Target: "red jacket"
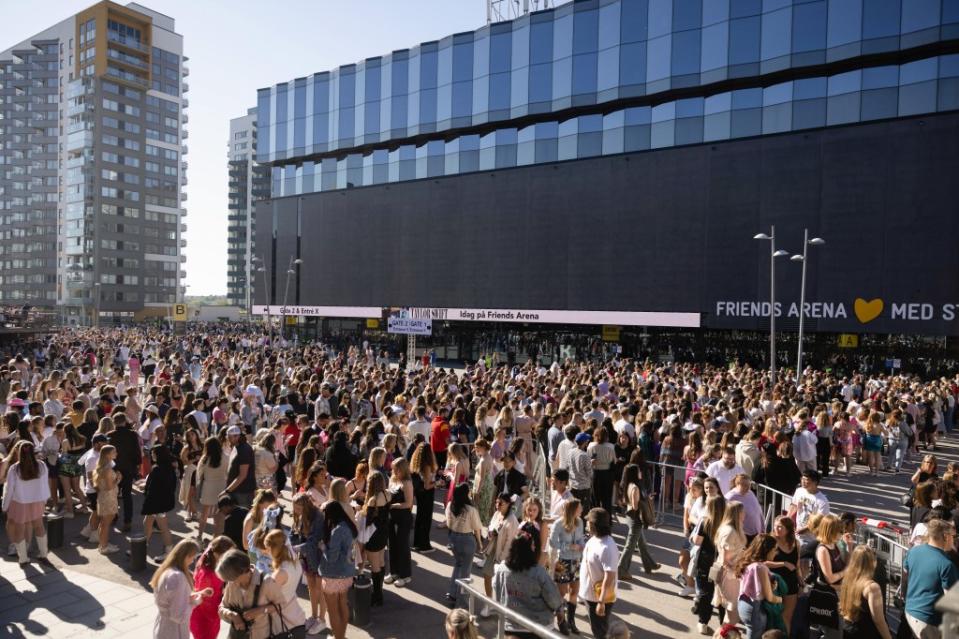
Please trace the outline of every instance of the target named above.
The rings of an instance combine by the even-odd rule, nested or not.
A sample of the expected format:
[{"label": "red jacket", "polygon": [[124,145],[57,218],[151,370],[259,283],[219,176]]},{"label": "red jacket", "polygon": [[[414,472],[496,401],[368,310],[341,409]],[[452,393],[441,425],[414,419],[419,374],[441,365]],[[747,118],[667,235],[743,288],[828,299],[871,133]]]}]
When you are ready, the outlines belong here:
[{"label": "red jacket", "polygon": [[432,419],[430,442],[431,450],[435,453],[446,451],[449,443],[450,433],[450,429],[448,421],[438,415]]}]

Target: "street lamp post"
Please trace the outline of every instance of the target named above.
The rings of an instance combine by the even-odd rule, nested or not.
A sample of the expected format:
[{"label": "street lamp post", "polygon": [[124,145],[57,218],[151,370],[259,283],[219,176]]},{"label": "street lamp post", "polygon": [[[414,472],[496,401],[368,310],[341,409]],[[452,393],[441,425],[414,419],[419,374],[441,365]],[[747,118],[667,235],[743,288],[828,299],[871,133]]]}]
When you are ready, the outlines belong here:
[{"label": "street lamp post", "polygon": [[809,246],[820,246],[826,243],[822,238],[816,237],[809,239],[808,234],[808,229],[804,229],[803,251],[801,255],[797,254],[790,257],[791,261],[802,262],[801,285],[799,315],[799,325],[797,355],[796,374],[796,379],[797,387],[801,386],[803,347],[804,321],[805,311],[804,312],[806,280],[807,252]]},{"label": "street lamp post", "polygon": [[304,260],[291,256],[286,278],[283,302],[281,325],[281,336],[285,339],[286,314],[286,310],[288,299],[290,276],[296,273],[294,266],[300,267]]},{"label": "street lamp post", "polygon": [[95,296],[94,305],[94,327],[99,329],[100,304],[101,288],[101,284],[97,281],[94,285],[94,292]]},{"label": "street lamp post", "polygon": [[770,234],[760,233],[756,234],[753,239],[762,240],[766,240],[770,242],[770,310],[769,314],[770,322],[770,391],[772,391],[776,382],[776,356],[775,333],[775,259],[778,257],[787,256],[788,252],[780,250],[778,252],[775,247],[775,227],[771,226]]}]

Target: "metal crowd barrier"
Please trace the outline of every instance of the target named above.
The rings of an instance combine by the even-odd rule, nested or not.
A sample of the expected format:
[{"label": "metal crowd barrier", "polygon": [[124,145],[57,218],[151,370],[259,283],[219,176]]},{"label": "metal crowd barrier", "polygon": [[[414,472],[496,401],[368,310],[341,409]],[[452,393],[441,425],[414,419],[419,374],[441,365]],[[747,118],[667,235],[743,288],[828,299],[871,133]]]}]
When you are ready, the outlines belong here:
[{"label": "metal crowd barrier", "polygon": [[909,546],[885,534],[882,529],[858,522],[856,528],[855,535],[857,543],[869,545],[875,552],[877,559],[877,566],[874,578],[881,588],[883,593],[884,602],[891,627],[893,627],[893,621],[898,622],[899,617],[898,613],[903,609],[904,605],[906,574],[904,567],[904,560],[909,550]]},{"label": "metal crowd barrier", "polygon": [[683,519],[686,490],[685,479],[686,467],[660,462],[647,462],[643,469],[643,483],[645,488],[653,493],[657,521],[655,526],[666,525],[672,525],[681,528]]},{"label": "metal crowd barrier", "polygon": [[526,631],[544,639],[564,639],[561,635],[509,609],[472,587],[468,579],[461,579],[456,582],[468,595],[468,610],[471,616],[476,616],[476,599],[497,613],[497,626],[496,639],[505,639],[505,625],[507,618],[514,624],[520,626]]},{"label": "metal crowd barrier", "polygon": [[774,522],[776,518],[788,512],[792,504],[792,495],[784,493],[757,482],[753,482],[753,489],[762,508],[764,519],[764,524],[767,531],[771,531]]}]

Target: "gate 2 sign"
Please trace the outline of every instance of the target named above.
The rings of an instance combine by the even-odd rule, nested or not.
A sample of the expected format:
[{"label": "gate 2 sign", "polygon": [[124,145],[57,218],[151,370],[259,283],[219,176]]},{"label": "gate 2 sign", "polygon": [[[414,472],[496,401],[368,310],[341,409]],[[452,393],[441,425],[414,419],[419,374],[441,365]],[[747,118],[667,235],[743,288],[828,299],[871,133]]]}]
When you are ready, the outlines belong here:
[{"label": "gate 2 sign", "polygon": [[432,319],[416,319],[405,317],[390,316],[388,319],[388,332],[395,334],[430,336],[432,333]]}]

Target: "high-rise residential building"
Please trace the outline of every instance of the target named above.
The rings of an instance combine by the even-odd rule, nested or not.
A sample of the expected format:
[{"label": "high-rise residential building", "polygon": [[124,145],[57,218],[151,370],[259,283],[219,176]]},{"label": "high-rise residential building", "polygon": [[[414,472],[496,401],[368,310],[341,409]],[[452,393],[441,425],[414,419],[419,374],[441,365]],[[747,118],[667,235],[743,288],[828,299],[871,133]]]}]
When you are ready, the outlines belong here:
[{"label": "high-rise residential building", "polygon": [[254,241],[255,223],[253,212],[253,202],[270,196],[270,169],[255,162],[257,134],[256,129],[256,108],[250,108],[246,115],[231,120],[228,147],[229,179],[227,273],[227,297],[230,304],[249,310],[254,282],[251,269],[252,258],[255,253]]},{"label": "high-rise residential building", "polygon": [[69,323],[105,322],[169,314],[169,307],[182,296],[185,218],[187,70],[182,36],[175,32],[174,19],[135,3],[123,6],[104,0],[0,53],[0,305],[23,304],[56,308]]}]

